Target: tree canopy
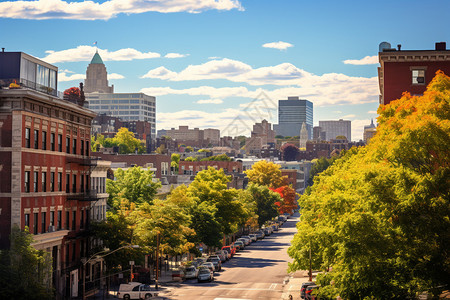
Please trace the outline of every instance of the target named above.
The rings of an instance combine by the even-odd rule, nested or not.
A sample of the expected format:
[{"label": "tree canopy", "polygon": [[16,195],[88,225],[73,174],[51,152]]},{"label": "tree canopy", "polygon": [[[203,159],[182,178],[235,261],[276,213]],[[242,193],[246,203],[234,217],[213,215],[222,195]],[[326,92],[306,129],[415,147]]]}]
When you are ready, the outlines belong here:
[{"label": "tree canopy", "polygon": [[266,161],[265,159],[254,164],[251,169],[244,171],[248,178],[249,178],[249,182],[259,185],[264,185],[268,187],[277,188],[283,185],[285,180],[285,177],[281,175],[280,165],[270,162]]},{"label": "tree canopy", "polygon": [[289,270],[308,269],[310,248],[312,253],[313,268],[327,270],[331,265],[332,269],[317,278],[322,287],[319,293],[331,297],[341,296],[346,299],[376,298],[381,299],[399,299],[414,298],[419,292],[428,291],[436,297],[450,281],[450,263],[449,259],[450,239],[450,180],[450,97],[450,78],[439,71],[422,96],[412,96],[407,93],[400,99],[378,109],[379,114],[377,132],[368,146],[350,150],[315,178],[313,187],[300,200],[302,219],[297,226],[298,230],[287,253],[294,259]]},{"label": "tree canopy", "polygon": [[283,159],[287,161],[295,161],[297,158],[298,153],[300,152],[299,148],[292,144],[286,143],[281,148]]},{"label": "tree canopy", "polygon": [[95,152],[99,146],[108,147],[115,147],[115,146],[119,147],[119,153],[124,154],[135,153],[136,151],[141,154],[145,152],[146,149],[142,140],[136,139],[134,133],[128,130],[128,128],[123,127],[119,129],[119,130],[113,138],[105,138],[103,135],[91,136],[91,150]]}]

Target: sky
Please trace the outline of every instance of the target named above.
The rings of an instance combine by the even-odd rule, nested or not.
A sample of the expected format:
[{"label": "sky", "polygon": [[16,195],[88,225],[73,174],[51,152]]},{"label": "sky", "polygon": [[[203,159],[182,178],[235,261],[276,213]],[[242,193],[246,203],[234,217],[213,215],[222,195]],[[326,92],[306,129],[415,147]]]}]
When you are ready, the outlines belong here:
[{"label": "sky", "polygon": [[62,91],[84,80],[87,66],[97,50],[106,64],[110,84],[114,84],[115,92],[142,92],[157,98],[157,129],[168,129],[182,125],[203,128],[220,128],[222,135],[250,135],[251,125],[264,119],[278,124],[277,101],[294,95],[314,103],[314,126],[320,121],[344,119],[352,121],[352,140],[362,139],[363,127],[377,117],[379,93],[377,73],[379,43],[387,41],[394,47],[401,43],[403,50],[433,50],[435,42],[445,41],[450,49],[450,0],[335,1],[331,0],[143,0],[65,1],[61,0],[7,1],[0,0],[0,46],[7,51],[22,51],[59,67],[58,89]]}]

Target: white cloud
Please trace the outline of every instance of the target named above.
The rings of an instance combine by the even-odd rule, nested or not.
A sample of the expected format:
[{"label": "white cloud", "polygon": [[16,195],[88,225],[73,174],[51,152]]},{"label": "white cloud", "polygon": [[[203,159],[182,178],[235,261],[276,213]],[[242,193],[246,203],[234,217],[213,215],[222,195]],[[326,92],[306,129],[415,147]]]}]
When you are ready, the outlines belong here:
[{"label": "white cloud", "polygon": [[225,58],[220,60],[212,60],[200,65],[190,65],[183,70],[177,73],[161,67],[151,70],[146,74],[141,77],[146,78],[156,78],[165,80],[178,81],[206,80],[217,79],[226,79],[235,82],[244,82],[253,85],[263,85],[267,84],[282,85],[299,85],[302,77],[307,75],[305,71],[301,70],[289,63],[285,63],[274,66],[264,67],[253,69],[251,66],[240,61]]},{"label": "white cloud", "polygon": [[163,57],[168,58],[183,58],[189,55],[189,54],[172,53],[171,53],[168,53]]},{"label": "white cloud", "polygon": [[200,87],[181,89],[180,90],[167,87],[155,87],[145,88],[141,89],[141,92],[152,96],[173,95],[180,95],[203,96],[207,96],[211,98],[217,98],[221,99],[231,97],[245,97],[249,92],[246,87],[231,87],[217,88],[209,86],[200,86]]},{"label": "white cloud", "polygon": [[207,58],[210,60],[217,60],[222,58],[217,56],[216,56],[212,56]]},{"label": "white cloud", "polygon": [[[94,55],[97,50],[94,46],[81,45],[77,47],[60,51],[46,50],[47,56],[41,59],[49,63],[71,62],[84,61],[90,61]],[[130,61],[136,59],[144,59],[157,58],[161,56],[159,53],[149,52],[141,52],[135,49],[131,48],[125,48],[114,51],[110,51],[107,49],[98,49],[98,52],[104,61]]]},{"label": "white cloud", "polygon": [[233,9],[244,10],[238,0],[108,0],[101,3],[92,1],[70,2],[59,0],[39,0],[35,1],[8,1],[0,2],[0,18],[28,19],[35,19],[39,20],[48,19],[65,19],[94,20],[101,19],[106,20],[121,14],[136,14],[148,12],[173,13],[178,12],[199,13],[208,10],[229,10]]},{"label": "white cloud", "polygon": [[108,79],[109,80],[120,79],[124,79],[125,77],[123,75],[115,73],[112,73],[107,75]]},{"label": "white cloud", "polygon": [[351,119],[356,117],[356,115],[354,114],[350,114],[340,117],[340,119]]},{"label": "white cloud", "polygon": [[371,114],[377,114],[377,111],[369,111],[366,113]]},{"label": "white cloud", "polygon": [[[84,81],[85,77],[85,75],[83,74],[74,74],[74,72],[67,70],[63,70],[58,73],[58,82],[63,82],[79,80]],[[66,75],[69,73],[71,73],[71,75]]]},{"label": "white cloud", "polygon": [[276,42],[267,43],[263,44],[262,47],[267,48],[271,48],[281,50],[285,50],[290,47],[293,47],[293,45],[289,43],[280,41]]},{"label": "white cloud", "polygon": [[374,56],[367,56],[361,59],[357,60],[343,60],[344,64],[361,65],[366,65],[377,64],[378,62],[378,56],[376,55]]},{"label": "white cloud", "polygon": [[359,120],[352,120],[352,140],[354,141],[358,141],[363,139],[364,130],[364,126],[368,125],[372,122],[368,119],[364,120],[357,119]]},{"label": "white cloud", "polygon": [[204,100],[199,100],[195,102],[198,104],[219,104],[223,103],[223,100],[219,99],[208,99]]}]

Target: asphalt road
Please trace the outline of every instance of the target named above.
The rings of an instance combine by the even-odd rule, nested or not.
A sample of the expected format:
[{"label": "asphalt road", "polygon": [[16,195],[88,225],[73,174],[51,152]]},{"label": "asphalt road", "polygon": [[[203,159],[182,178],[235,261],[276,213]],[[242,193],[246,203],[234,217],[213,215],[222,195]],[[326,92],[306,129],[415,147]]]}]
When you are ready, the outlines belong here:
[{"label": "asphalt road", "polygon": [[215,272],[215,281],[211,283],[199,283],[195,280],[188,280],[172,288],[170,294],[166,296],[166,299],[201,300],[271,299],[281,299],[283,288],[283,281],[288,275],[287,271],[288,261],[291,261],[287,253],[287,249],[296,231],[295,225],[298,220],[298,212],[276,232],[262,240],[253,243],[244,250],[239,252],[230,260],[222,265],[222,272]]}]

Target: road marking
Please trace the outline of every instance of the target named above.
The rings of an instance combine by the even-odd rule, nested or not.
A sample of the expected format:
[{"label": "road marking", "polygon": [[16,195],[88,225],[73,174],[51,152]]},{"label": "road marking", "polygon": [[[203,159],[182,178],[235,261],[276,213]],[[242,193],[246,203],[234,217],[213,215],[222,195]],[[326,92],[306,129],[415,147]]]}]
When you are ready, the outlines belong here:
[{"label": "road marking", "polygon": [[275,290],[277,286],[277,284],[273,283],[272,283],[269,288],[269,290]]},{"label": "road marking", "polygon": [[249,299],[237,298],[214,298],[214,300],[247,300]]}]

